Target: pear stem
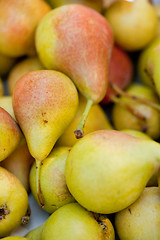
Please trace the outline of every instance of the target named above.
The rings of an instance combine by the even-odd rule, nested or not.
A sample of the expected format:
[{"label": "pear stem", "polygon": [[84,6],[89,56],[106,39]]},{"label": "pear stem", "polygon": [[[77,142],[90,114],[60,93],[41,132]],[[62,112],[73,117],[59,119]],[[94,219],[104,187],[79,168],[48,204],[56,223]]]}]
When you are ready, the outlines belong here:
[{"label": "pear stem", "polygon": [[125,92],[118,87],[118,86],[113,83],[110,83],[110,85],[116,93],[120,95],[131,99],[135,101],[138,101],[151,107],[157,110],[158,111],[160,111],[160,105],[144,98],[142,97],[133,95],[126,92]]},{"label": "pear stem", "polygon": [[89,100],[88,98],[85,110],[83,114],[80,122],[77,128],[74,132],[75,135],[77,139],[82,138],[84,135],[84,131],[83,131],[87,117],[90,110],[93,104],[93,102],[90,98]]},{"label": "pear stem", "polygon": [[41,190],[40,183],[40,174],[41,162],[43,161],[39,160],[36,159],[36,183],[37,195],[39,200],[40,206],[40,208],[41,210],[44,205],[44,202]]},{"label": "pear stem", "polygon": [[23,216],[21,220],[21,224],[25,225],[28,224],[28,223],[30,219],[31,213],[31,209],[29,205],[25,216]]}]

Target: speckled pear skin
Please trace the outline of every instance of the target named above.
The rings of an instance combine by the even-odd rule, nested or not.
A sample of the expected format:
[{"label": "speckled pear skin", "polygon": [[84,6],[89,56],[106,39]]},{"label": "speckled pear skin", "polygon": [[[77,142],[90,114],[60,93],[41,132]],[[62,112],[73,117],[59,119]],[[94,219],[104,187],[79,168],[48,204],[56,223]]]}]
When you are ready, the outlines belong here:
[{"label": "speckled pear skin", "polygon": [[50,11],[50,7],[45,1],[41,0],[22,0],[24,1],[18,0],[0,0],[0,14],[1,18],[0,25],[0,52],[8,56],[15,57],[22,56],[28,54],[35,54],[35,49],[34,36],[36,28],[39,22],[44,15]]},{"label": "speckled pear skin", "polygon": [[96,11],[85,6],[77,4],[70,4],[55,9],[51,11],[43,18],[38,26],[36,33],[36,48],[41,61],[46,68],[59,70],[71,78],[79,90],[87,99],[91,99],[95,103],[100,102],[104,96],[107,88],[108,70],[112,49],[113,41],[113,37],[111,29],[106,19]]},{"label": "speckled pear skin", "polygon": [[66,180],[68,188],[72,195],[78,203],[87,209],[87,210],[99,213],[108,214],[117,212],[127,207],[135,201],[139,197],[153,173],[160,165],[160,145],[152,140],[140,139],[119,131],[113,130],[101,130],[89,134],[80,139],[72,148],[66,162]]},{"label": "speckled pear skin", "polygon": [[20,130],[14,119],[10,116],[10,114],[0,107],[0,161],[4,160],[7,157],[15,150],[19,143],[21,139],[22,135]]},{"label": "speckled pear skin", "polygon": [[76,89],[72,81],[68,77],[61,73],[56,71],[48,70],[40,70],[38,71],[30,72],[22,77],[16,84],[13,94],[13,107],[15,114],[17,120],[25,136],[31,155],[36,159],[41,161],[47,157],[54,145],[57,140],[64,131],[66,127],[70,124],[76,113],[78,105],[78,94]]}]

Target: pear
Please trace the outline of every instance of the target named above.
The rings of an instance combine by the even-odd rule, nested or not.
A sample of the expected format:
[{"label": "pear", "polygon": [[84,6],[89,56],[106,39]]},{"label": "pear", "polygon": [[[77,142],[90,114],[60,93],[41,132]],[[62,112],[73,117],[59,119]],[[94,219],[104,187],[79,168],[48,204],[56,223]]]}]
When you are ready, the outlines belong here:
[{"label": "pear", "polygon": [[28,205],[28,196],[26,191],[22,184],[18,179],[18,178],[4,168],[0,167],[0,196],[0,237],[4,237],[9,235],[12,231],[20,225],[22,220],[22,217],[24,217],[27,211]]},{"label": "pear", "polygon": [[158,187],[147,187],[149,188],[145,188],[140,197],[131,205],[125,209],[115,214],[115,223],[116,229],[120,239],[123,240],[152,240],[150,239],[159,240],[160,238],[160,217],[159,219],[160,211],[160,191]]},{"label": "pear", "polygon": [[12,102],[12,97],[10,96],[4,96],[0,97],[0,107],[2,108],[10,114],[15,121],[16,121],[16,120],[13,109]]},{"label": "pear", "polygon": [[[84,129],[84,133],[85,135],[89,133],[97,130],[108,129],[112,129],[112,127],[107,117],[107,116],[101,106],[97,104],[91,107],[91,108],[87,118]],[[79,103],[79,107],[76,115],[73,121],[58,140],[56,145],[65,146],[72,146],[79,140],[74,137],[74,131],[80,121],[81,117],[86,105],[86,99],[81,95],[80,94]]]},{"label": "pear", "polygon": [[87,211],[77,203],[71,203],[62,207],[54,212],[47,220],[44,225],[41,236],[41,240],[85,240],[114,240],[114,231],[113,227],[109,219],[100,220],[102,219],[97,219],[97,221],[92,213]]},{"label": "pear", "polygon": [[40,240],[41,239],[41,235],[43,228],[44,224],[43,224],[38,227],[29,232],[25,237],[28,239],[35,240]]},{"label": "pear", "polygon": [[115,38],[115,42],[121,47],[126,50],[131,51],[139,50],[143,48],[149,44],[155,36],[156,35],[158,19],[153,5],[148,1],[150,0],[137,0],[131,1],[121,0],[116,2],[107,9],[105,15],[111,26],[113,30]]},{"label": "pear", "polygon": [[14,66],[10,72],[8,77],[7,80],[8,89],[11,96],[13,93],[13,89],[17,81],[25,74],[32,71],[39,70],[43,70],[44,68],[41,63],[37,57],[29,57],[21,61]]},{"label": "pear", "polygon": [[43,160],[48,156],[51,151],[57,140],[62,134],[67,126],[71,123],[76,113],[78,105],[78,94],[76,89],[73,83],[68,77],[61,73],[56,71],[48,70],[40,70],[38,71],[34,71],[26,74],[21,78],[19,79],[14,88],[13,97],[13,107],[16,118],[23,132],[26,139],[29,150],[32,156],[36,159],[37,175],[37,191],[41,205],[43,205],[42,197],[40,192],[39,177],[39,172],[42,159]]},{"label": "pear", "polygon": [[28,190],[29,192],[29,175],[31,166],[34,160],[30,154],[26,143],[24,139],[23,138],[21,142],[19,145],[13,153],[3,161],[2,160],[1,166],[3,167],[14,174],[23,184],[27,192]]},{"label": "pear", "polygon": [[99,12],[101,12],[102,8],[102,0],[95,0],[89,1],[91,0],[47,0],[53,8],[55,8],[68,4],[72,4],[72,3],[85,5],[98,11]]},{"label": "pear", "polygon": [[153,6],[155,7],[155,9],[158,19],[158,23],[157,32],[157,36],[160,36],[160,4],[158,5]]},{"label": "pear", "polygon": [[55,9],[48,13],[40,22],[37,28],[36,35],[36,48],[40,59],[46,68],[61,71],[71,78],[83,96],[85,96],[88,101],[81,121],[75,133],[76,137],[79,138],[83,136],[83,129],[87,115],[93,103],[97,103],[102,100],[106,92],[107,86],[108,70],[112,49],[113,41],[113,37],[111,29],[108,23],[102,15],[88,7],[77,4],[69,4]]},{"label": "pear", "polygon": [[16,60],[15,58],[9,57],[5,55],[0,53],[0,76],[5,76],[10,70],[14,64],[15,64]]},{"label": "pear", "polygon": [[0,25],[0,53],[12,57],[17,57],[22,56],[28,54],[35,54],[34,37],[35,30],[40,20],[46,13],[50,11],[50,7],[45,1],[41,0],[25,0],[21,1],[13,0],[0,0],[0,14],[1,18]]},{"label": "pear", "polygon": [[135,201],[139,197],[153,173],[155,172],[160,165],[160,145],[152,140],[137,138],[128,134],[114,130],[99,130],[101,131],[96,131],[85,136],[76,143],[71,150],[66,163],[66,180],[69,190],[77,202],[90,211],[105,214],[113,213],[121,210],[127,207]]},{"label": "pear", "polygon": [[2,238],[5,240],[30,240],[27,238],[21,237],[13,236],[15,237],[10,237]]},{"label": "pear", "polygon": [[[47,158],[43,160],[43,165],[41,166],[40,175],[40,181],[41,191],[43,195],[44,202],[44,206],[43,209],[48,212],[52,213],[58,208],[64,205],[75,201],[68,190],[67,186],[66,185],[65,174],[65,170],[66,160],[71,149],[68,147],[57,147],[56,149],[55,147]],[[39,205],[39,202],[36,190],[36,164],[34,163],[31,169],[30,176],[30,185],[32,193]]]},{"label": "pear", "polygon": [[16,148],[20,142],[22,134],[18,126],[14,120],[4,109],[0,107],[0,162],[10,155]]},{"label": "pear", "polygon": [[[158,110],[148,105],[135,100],[131,98],[128,98],[124,96],[122,96],[114,106],[112,112],[112,118],[113,124],[117,130],[128,129],[138,130],[143,132],[147,134],[154,139],[158,139],[160,135],[160,124],[159,126],[160,118],[160,114]],[[127,89],[126,93],[151,101],[153,103],[158,103],[158,99],[152,89],[146,86],[137,84],[138,83],[134,83]]]},{"label": "pear", "polygon": [[3,96],[4,94],[4,90],[2,80],[0,77],[0,96]]}]

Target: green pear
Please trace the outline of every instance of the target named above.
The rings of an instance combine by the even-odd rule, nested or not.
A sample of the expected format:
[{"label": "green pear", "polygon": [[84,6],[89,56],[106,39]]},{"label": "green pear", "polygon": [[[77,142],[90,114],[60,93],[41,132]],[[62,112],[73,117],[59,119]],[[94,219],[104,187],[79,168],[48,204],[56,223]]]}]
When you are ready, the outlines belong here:
[{"label": "green pear", "polygon": [[12,58],[6,55],[0,53],[0,76],[5,76],[7,73],[8,75],[8,73],[14,64],[15,64],[16,60],[15,58]]},{"label": "green pear", "polygon": [[15,229],[21,224],[22,219],[25,215],[27,211],[28,205],[28,196],[26,191],[19,179],[11,173],[5,169],[1,167],[0,168],[0,219],[0,238],[3,237],[7,236]]},{"label": "green pear", "polygon": [[100,218],[96,220],[93,214],[92,213],[87,211],[81,206],[77,203],[70,203],[60,208],[53,213],[47,220],[44,225],[41,236],[41,240],[96,240],[113,240],[115,239],[113,226],[109,220],[105,218],[104,220]]},{"label": "green pear", "polygon": [[153,6],[150,2],[149,0],[137,0],[131,1],[121,0],[116,2],[107,9],[105,15],[111,26],[113,30],[115,38],[115,42],[124,49],[130,51],[140,50],[149,44],[156,34],[158,21],[157,16],[155,10]]},{"label": "green pear", "polygon": [[[114,106],[112,112],[112,118],[113,124],[117,130],[128,129],[138,130],[143,132],[145,133],[154,139],[158,139],[160,136],[160,124],[159,126],[160,118],[160,114],[158,110],[144,103],[142,103],[133,99],[128,97],[122,96],[119,100]],[[126,91],[126,93],[151,101],[153,103],[157,103],[159,102],[157,97],[154,91],[150,88],[146,86],[137,84],[138,83],[133,83]]]},{"label": "green pear", "polygon": [[0,77],[0,96],[3,96],[4,94],[4,89],[2,79]]},{"label": "green pear", "polygon": [[37,57],[29,57],[17,63],[11,70],[8,76],[7,81],[8,90],[11,96],[13,93],[13,89],[17,81],[25,74],[29,72],[39,70],[43,70],[44,68],[43,66]]},{"label": "green pear", "polygon": [[76,88],[71,80],[65,75],[59,72],[50,70],[41,70],[35,71],[25,74],[22,78],[19,79],[14,88],[13,97],[13,107],[16,118],[23,132],[26,139],[29,150],[32,156],[36,159],[37,175],[37,191],[38,195],[41,205],[43,205],[42,195],[41,195],[40,191],[39,174],[41,162],[43,160],[48,156],[55,144],[58,138],[62,135],[64,131],[71,122],[75,116],[77,110],[78,104],[78,94]]},{"label": "green pear", "polygon": [[25,237],[27,237],[27,239],[36,240],[40,240],[41,239],[41,235],[43,228],[44,224],[43,224],[38,227],[29,232]]},{"label": "green pear", "polygon": [[[96,104],[92,106],[88,115],[84,128],[84,133],[85,135],[89,133],[97,130],[108,129],[112,129],[112,127],[107,117],[107,116],[101,106],[97,104]],[[86,105],[86,100],[81,94],[79,100],[79,105],[77,113],[74,119],[68,127],[63,134],[58,140],[56,145],[65,146],[72,146],[79,140],[75,138],[74,131],[78,125],[78,124],[80,121],[81,117]]]},{"label": "green pear", "polygon": [[[41,166],[40,175],[40,182],[41,190],[43,197],[44,201],[44,205],[43,209],[48,212],[52,213],[58,208],[64,205],[75,201],[68,190],[67,186],[66,185],[65,174],[65,170],[66,160],[71,149],[68,147],[57,147],[56,149],[55,147],[47,158],[43,160],[43,165]],[[31,169],[30,174],[30,185],[32,193],[37,202],[39,203],[38,196],[37,198],[36,183],[36,164],[34,163]]]},{"label": "green pear", "polygon": [[103,130],[99,131],[96,131],[85,136],[76,143],[71,150],[66,163],[66,180],[69,190],[77,202],[90,211],[105,214],[113,213],[121,210],[127,207],[135,201],[139,197],[150,178],[160,165],[160,145],[156,142],[152,140],[137,138],[128,134],[114,130]]},{"label": "green pear", "polygon": [[13,236],[15,237],[10,237],[2,238],[5,240],[30,240],[27,238],[21,237]]},{"label": "green pear", "polygon": [[15,121],[16,121],[16,120],[13,109],[12,102],[12,97],[10,96],[4,96],[0,97],[0,107],[2,108],[10,114]]},{"label": "green pear", "polygon": [[98,11],[99,12],[101,12],[102,8],[102,0],[91,0],[93,1],[87,0],[47,0],[50,5],[54,8],[55,8],[68,4],[72,4],[72,3],[76,4],[80,4],[85,5]]},{"label": "green pear", "polygon": [[107,84],[108,72],[112,49],[113,43],[113,35],[110,26],[106,20],[102,15],[90,8],[79,4],[69,4],[55,9],[49,12],[40,22],[37,28],[36,35],[36,48],[41,61],[47,69],[52,69],[60,71],[64,73],[71,78],[83,96],[85,96],[88,101],[81,121],[78,126],[77,130],[75,134],[77,138],[83,137],[83,129],[87,116],[92,104],[99,103],[103,98],[106,92]]},{"label": "green pear", "polygon": [[9,114],[9,113],[4,110],[4,109],[0,107],[0,162],[9,156],[16,148],[20,142],[22,135],[20,130],[18,126],[14,120]]},{"label": "green pear", "polygon": [[152,240],[150,239],[159,240],[160,238],[160,189],[157,187],[147,187],[149,188],[145,188],[140,197],[131,205],[125,209],[115,214],[115,224],[117,232],[119,236],[120,240]]}]

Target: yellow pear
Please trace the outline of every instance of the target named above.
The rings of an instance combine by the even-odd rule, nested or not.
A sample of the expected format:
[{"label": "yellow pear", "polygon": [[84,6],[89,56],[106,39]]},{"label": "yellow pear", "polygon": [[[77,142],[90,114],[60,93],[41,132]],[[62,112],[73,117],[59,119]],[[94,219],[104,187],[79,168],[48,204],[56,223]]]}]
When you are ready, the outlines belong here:
[{"label": "yellow pear", "polygon": [[44,224],[43,224],[38,227],[29,232],[25,237],[27,237],[27,239],[36,240],[40,240],[41,239],[41,235],[43,228]]},{"label": "yellow pear", "polygon": [[0,54],[0,76],[3,76],[7,74],[10,70],[16,61],[16,59],[8,56],[1,53]]},{"label": "yellow pear", "polygon": [[0,107],[1,107],[9,113],[16,122],[15,114],[14,116],[14,114],[12,102],[12,97],[10,96],[4,96],[0,97]]}]

